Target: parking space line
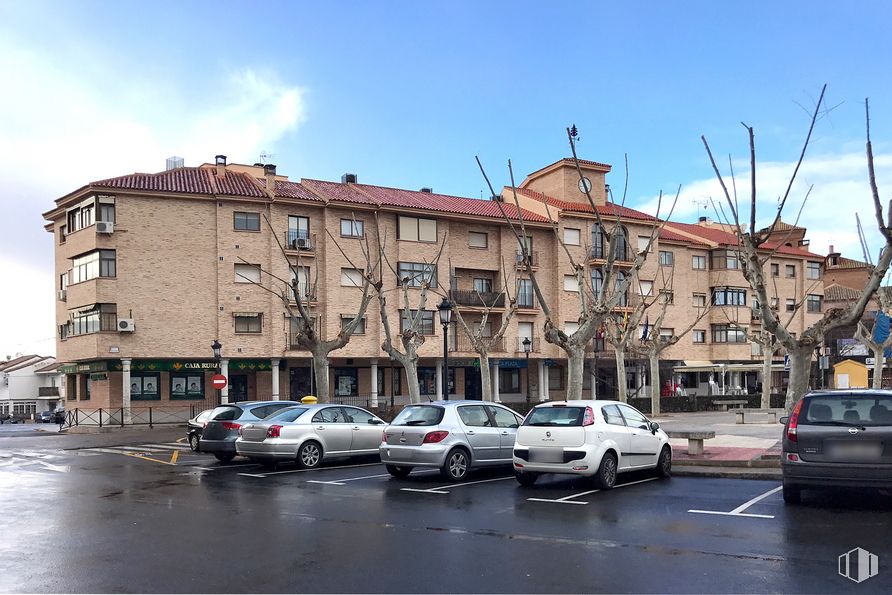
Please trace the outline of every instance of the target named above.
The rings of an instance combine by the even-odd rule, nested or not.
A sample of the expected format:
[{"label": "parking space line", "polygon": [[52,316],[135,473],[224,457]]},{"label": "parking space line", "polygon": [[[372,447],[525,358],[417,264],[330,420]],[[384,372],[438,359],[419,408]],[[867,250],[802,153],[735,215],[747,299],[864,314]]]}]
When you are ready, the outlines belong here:
[{"label": "parking space line", "polygon": [[[384,473],[386,474],[381,474],[359,477],[326,481],[320,480],[309,480],[308,483],[335,485],[343,485],[348,482],[360,480],[387,477],[391,477],[391,473]],[[420,471],[413,473],[415,475],[439,473],[439,470],[428,470],[424,471]]]},{"label": "parking space line", "polygon": [[246,467],[251,466],[256,467],[260,465],[253,463],[244,463],[231,465],[233,464],[223,466],[215,467],[198,467],[200,466],[193,467],[196,469],[209,471],[222,470],[233,468]]},{"label": "parking space line", "polygon": [[688,513],[701,514],[707,514],[724,516],[747,517],[752,518],[773,519],[775,515],[766,515],[750,513],[744,513],[743,511],[766,498],[782,490],[782,486],[779,486],[753,498],[729,512],[721,511],[698,510],[694,509],[688,510]]},{"label": "parking space line", "polygon": [[449,490],[465,486],[504,480],[515,478],[512,476],[477,481],[452,484],[425,489],[415,488],[401,488],[401,491],[417,492],[443,494],[449,494]]},{"label": "parking space line", "polygon": [[[602,491],[602,489],[595,489],[588,491],[571,495],[556,499],[534,498],[527,498],[528,501],[541,502],[584,505],[590,503],[587,501],[578,501],[574,499]],[[613,489],[618,489],[630,486],[647,482],[654,481],[659,478],[655,477],[622,484],[615,485]]]},{"label": "parking space line", "polygon": [[382,463],[367,463],[369,464],[348,465],[344,466],[307,469],[297,469],[282,471],[275,471],[259,474],[249,474],[239,473],[239,475],[264,478],[273,475],[318,471],[364,467],[379,465]]}]

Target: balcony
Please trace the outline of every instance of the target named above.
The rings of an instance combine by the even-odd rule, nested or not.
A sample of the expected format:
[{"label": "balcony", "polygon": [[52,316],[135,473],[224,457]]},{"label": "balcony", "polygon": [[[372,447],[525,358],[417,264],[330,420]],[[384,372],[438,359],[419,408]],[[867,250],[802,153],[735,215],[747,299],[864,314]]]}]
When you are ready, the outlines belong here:
[{"label": "balcony", "polygon": [[449,294],[449,298],[455,305],[481,308],[504,308],[505,304],[505,296],[503,293],[489,292],[478,292],[474,290],[450,290]]},{"label": "balcony", "polygon": [[[299,296],[306,301],[311,302],[317,302],[317,297],[315,291],[310,285],[309,283],[304,283],[302,282],[297,284],[297,291]],[[290,301],[291,303],[296,304],[296,296],[292,295]]]},{"label": "balcony", "polygon": [[527,338],[531,340],[530,351],[532,353],[538,353],[541,349],[540,339],[537,337],[526,337],[518,336],[512,338],[512,345],[514,353],[524,353],[524,348],[523,341]]},{"label": "balcony", "polygon": [[56,397],[60,396],[59,387],[52,386],[50,387],[38,387],[38,397]]},{"label": "balcony", "polygon": [[[540,255],[539,251],[533,251],[526,254],[529,259],[531,268],[538,268],[540,261]],[[524,266],[524,255],[522,251],[518,250],[516,252],[515,259],[516,265],[519,269]]]},{"label": "balcony", "polygon": [[[462,331],[458,331],[457,336],[455,332],[450,333],[450,351],[455,352],[476,353],[472,340]],[[502,353],[506,352],[505,347],[505,337],[494,340],[490,339],[492,342],[488,353]]]},{"label": "balcony", "polygon": [[315,245],[313,240],[308,231],[289,229],[285,235],[285,250],[305,252],[311,253],[315,251]]}]

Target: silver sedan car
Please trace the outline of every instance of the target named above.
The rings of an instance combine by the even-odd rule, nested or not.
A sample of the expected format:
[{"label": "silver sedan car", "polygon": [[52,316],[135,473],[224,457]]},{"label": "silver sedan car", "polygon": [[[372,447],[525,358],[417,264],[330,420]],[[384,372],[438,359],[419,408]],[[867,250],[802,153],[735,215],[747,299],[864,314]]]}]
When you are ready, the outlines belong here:
[{"label": "silver sedan car", "polygon": [[516,432],[524,418],[501,404],[470,401],[436,401],[428,404],[411,405],[404,408],[386,429],[380,447],[380,456],[389,473],[396,477],[406,477],[414,467],[439,468],[444,477],[452,481],[462,480],[471,468],[498,465],[511,466]]},{"label": "silver sedan car", "polygon": [[357,407],[328,404],[290,406],[263,420],[243,425],[235,445],[237,453],[265,466],[274,466],[277,462],[294,461],[303,468],[315,468],[325,460],[333,458],[376,454],[381,440],[384,421],[368,411]]}]

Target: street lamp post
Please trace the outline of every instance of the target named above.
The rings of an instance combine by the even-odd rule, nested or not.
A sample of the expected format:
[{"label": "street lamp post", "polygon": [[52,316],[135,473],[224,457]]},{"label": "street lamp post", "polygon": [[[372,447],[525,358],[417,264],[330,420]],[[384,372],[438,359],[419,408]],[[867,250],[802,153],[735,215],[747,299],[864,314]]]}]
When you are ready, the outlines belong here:
[{"label": "street lamp post", "polygon": [[528,405],[530,402],[530,380],[529,357],[531,350],[531,346],[532,342],[529,337],[525,337],[521,343],[525,354],[526,362],[526,401]]},{"label": "street lamp post", "polygon": [[[221,361],[222,345],[217,338],[215,339],[211,346],[213,353],[214,359],[217,365],[217,372],[222,374],[221,365]],[[222,404],[221,389],[217,389],[218,404]]]},{"label": "street lamp post", "polygon": [[443,371],[442,386],[444,400],[448,400],[448,327],[451,321],[452,305],[445,296],[438,306],[440,321],[443,328]]}]

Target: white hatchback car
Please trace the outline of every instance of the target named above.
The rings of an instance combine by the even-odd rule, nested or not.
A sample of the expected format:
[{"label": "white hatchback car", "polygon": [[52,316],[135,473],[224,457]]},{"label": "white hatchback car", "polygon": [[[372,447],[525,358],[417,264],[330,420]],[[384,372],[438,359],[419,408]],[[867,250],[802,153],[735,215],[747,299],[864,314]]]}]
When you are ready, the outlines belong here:
[{"label": "white hatchback car", "polygon": [[624,403],[613,401],[578,400],[572,401],[545,403],[532,409],[517,432],[513,455],[516,478],[521,485],[532,486],[542,473],[570,474],[596,478],[604,490],[614,487],[618,473],[649,468],[655,469],[660,476],[667,477],[671,474],[672,453],[667,434],[636,409]]}]

